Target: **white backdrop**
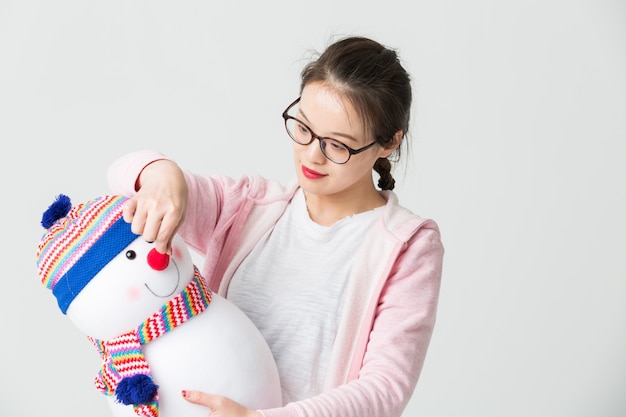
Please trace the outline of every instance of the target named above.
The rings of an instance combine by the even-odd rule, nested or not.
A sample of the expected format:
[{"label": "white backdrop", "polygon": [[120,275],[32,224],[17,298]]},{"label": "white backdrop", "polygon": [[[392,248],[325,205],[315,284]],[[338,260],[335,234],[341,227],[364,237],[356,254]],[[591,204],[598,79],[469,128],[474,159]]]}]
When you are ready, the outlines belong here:
[{"label": "white backdrop", "polygon": [[40,216],[59,192],[78,202],[108,192],[104,174],[111,160],[128,151],[145,148],[160,150],[194,171],[234,175],[259,173],[287,181],[292,176],[291,145],[283,130],[281,112],[298,94],[299,72],[312,49],[322,49],[334,35],[361,34],[398,48],[413,78],[416,101],[409,163],[396,172],[400,200],[415,212],[438,221],[447,250],[438,321],[421,380],[404,416],[442,417],[621,417],[626,413],[626,2],[616,0],[438,1],[321,1],[304,3],[281,1],[176,1],[0,0],[0,117],[3,242],[3,286],[0,385],[0,415],[4,417],[109,416],[103,397],[90,384],[100,362],[94,349],[58,310],[53,296],[38,281],[34,256],[41,233]]}]

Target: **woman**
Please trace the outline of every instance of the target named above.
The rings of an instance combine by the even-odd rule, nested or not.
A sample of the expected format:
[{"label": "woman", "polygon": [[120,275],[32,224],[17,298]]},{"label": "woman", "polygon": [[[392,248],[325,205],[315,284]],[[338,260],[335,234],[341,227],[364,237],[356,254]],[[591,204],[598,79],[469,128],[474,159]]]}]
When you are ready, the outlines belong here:
[{"label": "woman", "polygon": [[[227,398],[194,391],[182,391],[187,400],[210,407],[212,416],[263,416],[267,417],[308,416],[400,416],[413,392],[421,370],[434,326],[442,268],[443,248],[436,222],[420,217],[400,206],[394,192],[390,158],[398,156],[408,131],[412,95],[409,77],[395,52],[368,38],[350,37],[336,41],[302,71],[301,94],[283,113],[286,129],[292,141],[297,180],[286,186],[258,176],[235,179],[219,176],[200,176],[180,169],[176,163],[155,152],[141,151],[122,156],[109,168],[109,182],[113,191],[133,196],[125,208],[124,217],[144,239],[155,242],[157,250],[168,253],[173,235],[178,232],[190,246],[205,256],[202,273],[208,279],[210,287],[240,307],[258,327],[272,350],[280,372],[284,407],[266,410],[251,410]],[[372,169],[379,173],[378,190],[374,183]]]}]

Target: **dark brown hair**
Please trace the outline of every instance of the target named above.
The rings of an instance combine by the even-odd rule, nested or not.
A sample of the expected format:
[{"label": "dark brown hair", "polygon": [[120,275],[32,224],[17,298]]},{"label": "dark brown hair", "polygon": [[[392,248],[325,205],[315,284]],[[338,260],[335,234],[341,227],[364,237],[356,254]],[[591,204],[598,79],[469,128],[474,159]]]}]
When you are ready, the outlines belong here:
[{"label": "dark brown hair", "polygon": [[[307,84],[314,82],[323,82],[331,85],[352,103],[365,125],[366,129],[382,147],[388,147],[393,143],[395,133],[399,130],[403,132],[403,139],[408,133],[412,95],[409,75],[400,62],[397,53],[375,41],[364,37],[347,37],[333,43],[313,61],[306,65],[301,74],[301,92]],[[391,174],[391,161],[387,158],[379,158],[373,167],[380,177],[377,185],[384,190],[393,190],[395,182]],[[400,156],[400,145],[394,152],[396,161]]]}]

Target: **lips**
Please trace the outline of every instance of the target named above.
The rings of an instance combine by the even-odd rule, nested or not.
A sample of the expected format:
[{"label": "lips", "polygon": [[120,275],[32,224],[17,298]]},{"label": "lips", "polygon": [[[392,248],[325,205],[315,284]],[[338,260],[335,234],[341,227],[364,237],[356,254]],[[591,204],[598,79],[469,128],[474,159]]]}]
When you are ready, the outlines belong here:
[{"label": "lips", "polygon": [[301,169],[304,176],[309,179],[319,179],[325,177],[326,175],[310,169],[302,165]]}]

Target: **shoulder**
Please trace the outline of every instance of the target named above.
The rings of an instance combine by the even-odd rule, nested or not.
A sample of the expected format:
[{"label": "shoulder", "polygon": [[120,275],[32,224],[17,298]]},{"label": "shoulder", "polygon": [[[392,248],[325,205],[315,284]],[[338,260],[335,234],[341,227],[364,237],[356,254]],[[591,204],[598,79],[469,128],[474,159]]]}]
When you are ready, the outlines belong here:
[{"label": "shoulder", "polygon": [[281,182],[258,175],[244,175],[237,177],[233,177],[218,175],[214,175],[206,177],[190,175],[187,182],[206,182],[207,178],[209,183],[223,194],[225,198],[246,199],[251,200],[257,204],[261,204],[278,200],[290,200],[297,188],[297,183],[294,181],[290,182],[285,185]]},{"label": "shoulder", "polygon": [[285,184],[277,180],[267,178],[260,176],[251,176],[245,178],[249,187],[249,198],[255,201],[256,204],[265,204],[274,202],[278,200],[283,201],[290,201],[298,188],[297,181],[292,180]]},{"label": "shoulder", "polygon": [[437,223],[432,219],[422,217],[403,206],[399,204],[397,195],[391,191],[383,191],[382,193],[387,202],[384,209],[382,218],[385,230],[400,240],[406,242],[413,239],[418,235],[429,235],[429,239],[434,240],[440,240],[440,232]]}]

